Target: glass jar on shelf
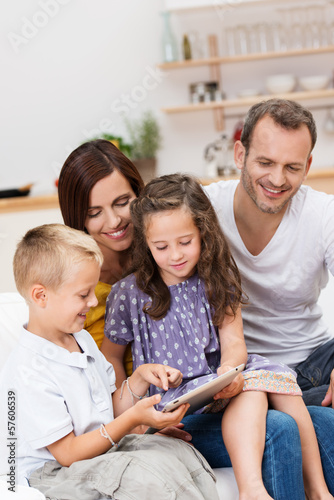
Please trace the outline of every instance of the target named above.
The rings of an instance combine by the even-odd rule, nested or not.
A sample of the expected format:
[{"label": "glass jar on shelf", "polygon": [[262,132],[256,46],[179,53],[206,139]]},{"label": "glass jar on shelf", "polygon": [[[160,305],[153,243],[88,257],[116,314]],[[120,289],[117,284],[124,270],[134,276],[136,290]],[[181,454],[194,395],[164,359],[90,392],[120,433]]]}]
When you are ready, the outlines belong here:
[{"label": "glass jar on shelf", "polygon": [[176,39],[172,31],[170,24],[170,12],[166,11],[161,12],[163,20],[162,48],[163,56],[163,62],[172,62],[177,61],[179,57],[178,54],[178,47]]}]

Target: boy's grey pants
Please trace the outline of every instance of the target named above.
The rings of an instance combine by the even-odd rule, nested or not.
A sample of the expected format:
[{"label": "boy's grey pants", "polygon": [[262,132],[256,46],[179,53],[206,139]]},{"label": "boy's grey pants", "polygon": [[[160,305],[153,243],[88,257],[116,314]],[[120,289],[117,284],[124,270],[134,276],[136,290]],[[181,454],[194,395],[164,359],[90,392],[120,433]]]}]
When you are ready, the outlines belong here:
[{"label": "boy's grey pants", "polygon": [[180,440],[168,437],[153,435],[134,435],[125,436],[120,442],[118,449],[114,448],[108,452],[95,458],[76,462],[69,467],[63,467],[56,461],[47,462],[44,466],[33,473],[29,479],[30,485],[40,490],[49,500],[102,500],[111,498],[117,500],[195,500],[199,499],[218,500],[218,496],[215,484],[215,478],[211,468],[201,454],[192,446]]}]

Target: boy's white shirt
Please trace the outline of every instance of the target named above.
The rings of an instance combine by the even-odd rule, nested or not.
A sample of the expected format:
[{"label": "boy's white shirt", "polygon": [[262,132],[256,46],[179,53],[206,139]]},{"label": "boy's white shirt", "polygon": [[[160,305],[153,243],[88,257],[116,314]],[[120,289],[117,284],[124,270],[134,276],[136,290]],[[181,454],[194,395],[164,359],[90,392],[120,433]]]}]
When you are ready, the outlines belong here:
[{"label": "boy's white shirt", "polygon": [[19,343],[8,358],[0,376],[1,414],[0,422],[1,430],[1,475],[9,471],[8,458],[8,448],[9,438],[7,430],[7,394],[9,390],[15,391],[16,405],[16,417],[15,421],[18,483],[24,485],[31,472],[42,466],[47,460],[55,460],[46,447],[73,431],[77,436],[95,429],[102,423],[107,423],[114,419],[111,395],[116,389],[114,369],[99,350],[89,333],[84,330],[73,334],[83,352],[70,352],[63,348],[22,328]]}]

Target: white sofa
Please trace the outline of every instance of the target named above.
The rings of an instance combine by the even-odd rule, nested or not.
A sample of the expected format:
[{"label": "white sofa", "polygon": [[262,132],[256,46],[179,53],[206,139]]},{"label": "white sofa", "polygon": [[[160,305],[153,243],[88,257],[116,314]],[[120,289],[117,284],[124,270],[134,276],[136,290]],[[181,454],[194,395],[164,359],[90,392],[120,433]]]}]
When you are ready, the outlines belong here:
[{"label": "white sofa", "polygon": [[[22,297],[17,293],[0,293],[0,371],[10,352],[17,342],[19,327],[27,321],[28,313],[28,309]],[[215,469],[217,480],[217,487],[221,500],[238,500],[238,490],[232,468],[226,468],[224,469]],[[6,480],[6,471],[0,470],[0,496],[1,500],[43,500],[45,497],[38,491],[32,488],[22,486],[18,486],[15,493],[9,492]]]}]

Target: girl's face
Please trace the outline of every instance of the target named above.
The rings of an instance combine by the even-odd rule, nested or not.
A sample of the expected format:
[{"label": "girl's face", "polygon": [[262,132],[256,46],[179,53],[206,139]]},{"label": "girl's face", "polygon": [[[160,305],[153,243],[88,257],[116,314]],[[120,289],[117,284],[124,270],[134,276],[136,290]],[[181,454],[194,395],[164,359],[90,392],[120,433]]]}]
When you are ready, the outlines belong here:
[{"label": "girl's face", "polygon": [[126,178],[116,170],[114,172],[97,182],[91,190],[89,197],[89,205],[85,225],[86,230],[96,241],[104,254],[109,251],[121,252],[129,248],[133,239],[133,226],[131,220],[129,207],[131,202],[136,196]]},{"label": "girl's face", "polygon": [[182,207],[174,210],[159,213],[148,216],[146,227],[146,238],[148,246],[159,269],[161,277],[167,286],[174,285],[184,281],[194,274],[200,256],[201,246],[201,242],[200,231],[195,225],[189,211]]}]

